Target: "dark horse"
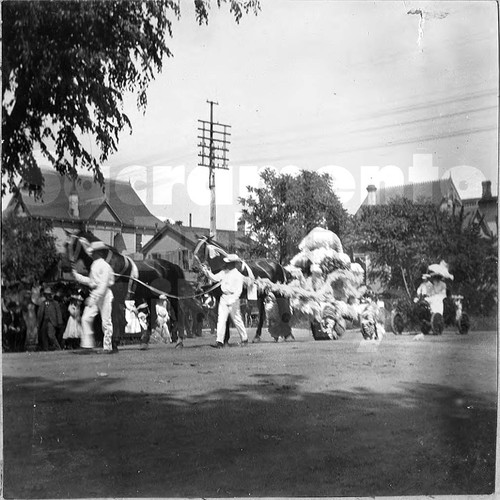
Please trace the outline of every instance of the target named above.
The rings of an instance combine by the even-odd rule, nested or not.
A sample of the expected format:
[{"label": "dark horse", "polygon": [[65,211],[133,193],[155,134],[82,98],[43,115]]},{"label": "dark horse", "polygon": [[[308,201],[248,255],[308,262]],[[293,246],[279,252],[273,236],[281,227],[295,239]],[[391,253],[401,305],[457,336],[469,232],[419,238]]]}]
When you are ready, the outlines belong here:
[{"label": "dark horse", "polygon": [[[276,261],[265,259],[254,259],[256,260],[241,261],[239,269],[242,274],[246,276],[252,276],[255,278],[267,278],[273,283],[285,283],[286,279],[285,271],[281,265]],[[209,237],[204,237],[200,239],[194,251],[194,256],[201,262],[208,264],[212,272],[216,273],[222,269],[224,265],[223,257],[229,253],[220,245]],[[290,327],[291,312],[289,302],[287,298],[276,295],[276,301],[279,311],[280,324],[278,326],[279,335],[287,338],[292,336],[291,325]],[[262,292],[257,294],[258,316],[258,322],[254,341],[260,341],[264,322],[266,314],[265,305],[266,293]],[[218,300],[221,294],[220,288],[216,288],[212,293]],[[242,298],[248,298],[246,290],[243,291]]]},{"label": "dark horse", "polygon": [[92,248],[92,253],[104,258],[111,266],[115,274],[115,283],[112,288],[114,297],[112,314],[113,328],[113,344],[117,345],[122,333],[125,329],[125,300],[132,299],[138,304],[145,301],[148,305],[153,316],[154,310],[150,303],[151,299],[156,298],[162,293],[166,293],[176,317],[173,326],[172,337],[181,345],[184,338],[184,316],[177,297],[191,293],[191,287],[185,279],[183,271],[179,266],[162,259],[150,259],[135,261],[129,257],[121,254],[113,247],[107,245],[102,242],[89,231],[80,231],[76,233],[68,233],[67,250],[70,261],[74,263],[80,260],[88,271],[94,259],[88,254],[88,247]]}]

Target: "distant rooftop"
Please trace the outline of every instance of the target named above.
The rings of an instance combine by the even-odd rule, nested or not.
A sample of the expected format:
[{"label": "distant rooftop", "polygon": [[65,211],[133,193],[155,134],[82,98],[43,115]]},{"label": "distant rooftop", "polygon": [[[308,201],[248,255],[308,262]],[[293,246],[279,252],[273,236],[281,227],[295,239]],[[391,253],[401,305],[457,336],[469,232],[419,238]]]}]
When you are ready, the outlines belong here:
[{"label": "distant rooftop", "polygon": [[[105,191],[95,182],[91,176],[81,175],[80,181],[76,183],[76,190],[79,200],[79,220],[92,221],[105,206],[118,218],[123,225],[152,228],[163,226],[163,221],[153,215],[144,204],[128,181],[105,179]],[[38,201],[25,190],[21,190],[13,196],[5,210],[6,213],[15,210],[19,203],[30,216],[61,220],[74,220],[69,211],[69,196],[73,189],[73,183],[69,178],[60,175],[53,170],[42,170],[45,181],[43,199]]]},{"label": "distant rooftop", "polygon": [[[446,179],[394,186],[382,186],[368,194],[361,206],[365,206],[369,205],[370,195],[374,195],[374,205],[383,205],[388,203],[389,201],[398,197],[402,197],[416,202],[425,201],[438,205],[445,199],[451,199],[455,201],[461,202],[459,194],[451,178]],[[376,186],[369,186],[372,188]]]}]

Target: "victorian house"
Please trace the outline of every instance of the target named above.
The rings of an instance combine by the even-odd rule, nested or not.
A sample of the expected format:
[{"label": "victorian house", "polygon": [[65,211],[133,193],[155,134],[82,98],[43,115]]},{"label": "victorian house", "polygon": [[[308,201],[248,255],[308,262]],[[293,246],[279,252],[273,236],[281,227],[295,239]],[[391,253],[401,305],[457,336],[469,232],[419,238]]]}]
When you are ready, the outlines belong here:
[{"label": "victorian house", "polygon": [[120,251],[136,258],[142,258],[142,247],[163,227],[163,222],[151,213],[128,182],[120,180],[106,179],[104,189],[89,176],[82,175],[79,182],[74,182],[54,171],[42,171],[45,180],[43,198],[38,201],[23,188],[15,192],[4,211],[3,215],[13,214],[19,217],[29,217],[51,221],[58,250],[62,252],[66,236],[65,231],[74,231],[80,229],[89,230],[105,243],[114,246]]}]

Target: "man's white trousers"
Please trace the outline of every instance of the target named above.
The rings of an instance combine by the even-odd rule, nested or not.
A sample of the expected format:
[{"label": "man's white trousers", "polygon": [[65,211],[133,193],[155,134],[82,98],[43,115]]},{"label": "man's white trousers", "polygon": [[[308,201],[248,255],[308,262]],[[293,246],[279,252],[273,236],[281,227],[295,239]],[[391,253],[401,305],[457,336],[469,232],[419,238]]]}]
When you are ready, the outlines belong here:
[{"label": "man's white trousers", "polygon": [[217,332],[217,342],[224,343],[224,340],[226,328],[226,324],[229,316],[231,317],[236,328],[240,336],[242,341],[248,340],[248,339],[245,327],[241,314],[239,300],[229,305],[224,302],[224,297],[222,297],[219,303],[218,311]]},{"label": "man's white trousers", "polygon": [[113,295],[112,291],[108,289],[105,295],[97,300],[96,303],[85,306],[82,316],[82,336],[80,346],[84,348],[91,348],[95,347],[95,339],[93,325],[95,316],[100,312],[102,321],[103,339],[103,350],[112,350],[112,335],[113,331],[112,318],[111,314],[112,310]]}]

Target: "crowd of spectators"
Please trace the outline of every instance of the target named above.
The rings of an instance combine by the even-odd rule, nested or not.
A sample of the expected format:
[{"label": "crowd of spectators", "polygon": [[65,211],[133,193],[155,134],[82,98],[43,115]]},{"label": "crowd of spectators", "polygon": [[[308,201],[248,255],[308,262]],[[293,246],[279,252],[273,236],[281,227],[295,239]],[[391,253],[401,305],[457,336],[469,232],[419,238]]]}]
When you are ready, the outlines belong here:
[{"label": "crowd of spectators", "polygon": [[72,328],[66,332],[67,327],[77,322],[80,317],[86,295],[86,290],[77,288],[74,283],[21,283],[2,284],[1,302],[2,312],[2,352],[43,351],[78,348],[79,344],[78,328]]}]

